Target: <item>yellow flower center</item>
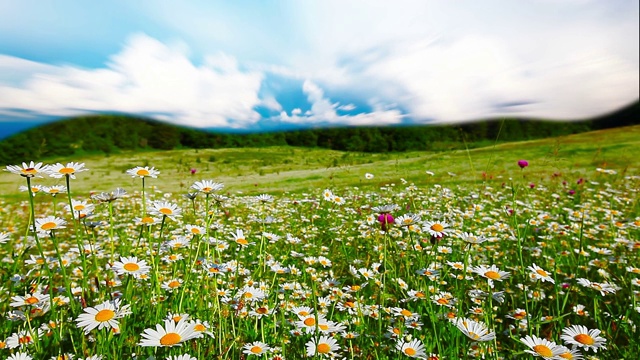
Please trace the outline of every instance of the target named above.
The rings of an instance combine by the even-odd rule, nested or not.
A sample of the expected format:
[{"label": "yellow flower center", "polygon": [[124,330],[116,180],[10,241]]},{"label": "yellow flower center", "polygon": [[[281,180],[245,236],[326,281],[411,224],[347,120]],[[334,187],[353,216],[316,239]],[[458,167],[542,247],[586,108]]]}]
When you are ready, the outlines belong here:
[{"label": "yellow flower center", "polygon": [[42,230],[48,230],[55,229],[57,226],[58,225],[54,222],[48,222],[44,224],[41,227]]},{"label": "yellow flower center", "polygon": [[194,330],[200,332],[205,331],[206,329],[206,327],[202,324],[197,324],[194,326]]},{"label": "yellow flower center", "polygon": [[486,277],[493,280],[496,280],[501,278],[500,274],[498,272],[490,270],[490,271],[485,272],[484,275]]},{"label": "yellow flower center", "polygon": [[414,349],[409,347],[405,349],[404,348],[404,353],[409,356],[413,356],[418,352]]},{"label": "yellow flower center", "polygon": [[260,307],[255,311],[259,314],[266,314],[268,313],[268,309],[264,307]]},{"label": "yellow flower center", "polygon": [[552,350],[548,347],[540,344],[533,347],[533,350],[537,353],[544,357],[551,357],[554,355],[553,354]]},{"label": "yellow flower center", "polygon": [[193,234],[199,234],[201,233],[199,229],[197,228],[192,228],[191,231]]},{"label": "yellow flower center", "polygon": [[432,230],[438,232],[440,232],[444,230],[444,227],[440,224],[434,224],[429,228]]},{"label": "yellow flower center", "polygon": [[142,223],[146,224],[150,224],[154,223],[154,219],[150,217],[143,217],[141,220]]},{"label": "yellow flower center", "polygon": [[115,314],[114,310],[104,309],[98,312],[95,316],[95,320],[99,322],[105,322],[110,320],[114,318]]},{"label": "yellow flower center", "polygon": [[559,355],[559,357],[563,358],[564,359],[573,359],[574,357],[570,352],[566,352],[564,353]]},{"label": "yellow flower center", "polygon": [[310,314],[308,312],[303,310],[304,311],[301,311],[297,314],[301,316],[306,316]]},{"label": "yellow flower center", "polygon": [[317,347],[317,351],[320,353],[325,354],[329,353],[331,349],[329,345],[326,343],[319,343]]},{"label": "yellow flower center", "polygon": [[163,214],[164,215],[172,215],[173,213],[173,211],[169,208],[162,208],[158,210],[160,211],[159,212]]},{"label": "yellow flower center", "polygon": [[438,304],[445,305],[449,304],[449,300],[445,298],[441,298],[436,301]]},{"label": "yellow flower center", "polygon": [[328,330],[329,326],[326,324],[319,324],[318,327],[319,329],[324,331]]},{"label": "yellow flower center", "polygon": [[79,204],[74,206],[74,210],[79,211],[83,210],[84,208],[85,210],[85,205]]},{"label": "yellow flower center", "polygon": [[176,280],[171,281],[168,285],[168,287],[173,288],[175,288],[179,286],[181,284]]},{"label": "yellow flower center", "polygon": [[426,295],[422,292],[417,292],[415,295],[415,297],[420,298],[424,298]]},{"label": "yellow flower center", "polygon": [[210,187],[205,187],[200,191],[204,192],[208,192],[212,191],[212,188]]},{"label": "yellow flower center", "polygon": [[22,169],[21,172],[26,175],[33,175],[37,173],[37,170],[34,168],[25,168],[27,169]]},{"label": "yellow flower center", "polygon": [[406,317],[409,317],[413,315],[411,311],[405,309],[404,308],[401,312],[402,315]]},{"label": "yellow flower center", "polygon": [[303,322],[306,326],[312,326],[316,324],[314,323],[316,323],[314,318],[308,317],[310,318],[306,318]]},{"label": "yellow flower center", "polygon": [[575,340],[580,343],[586,345],[593,345],[595,341],[594,340],[592,337],[587,334],[579,334],[575,336],[574,339]]},{"label": "yellow flower center", "polygon": [[137,263],[125,263],[123,267],[126,271],[133,272],[137,271],[141,268],[140,267]]},{"label": "yellow flower center", "polygon": [[238,238],[236,241],[238,244],[243,245],[248,245],[248,241],[246,239],[242,238]]},{"label": "yellow flower center", "polygon": [[249,299],[252,298],[253,298],[253,294],[250,292],[245,292],[243,295],[244,297]]},{"label": "yellow flower center", "polygon": [[146,176],[150,175],[150,172],[148,170],[144,169],[139,169],[136,173],[136,175],[141,176]]},{"label": "yellow flower center", "polygon": [[54,188],[52,189],[51,189],[48,191],[52,194],[56,194],[59,193],[59,190]]},{"label": "yellow flower center", "polygon": [[64,174],[73,174],[75,172],[75,168],[65,167],[59,170],[59,173]]},{"label": "yellow flower center", "polygon": [[480,339],[480,336],[477,334],[473,332],[469,332],[469,335],[468,335],[471,339],[476,340]]},{"label": "yellow flower center", "polygon": [[262,347],[258,346],[253,346],[250,350],[252,353],[256,354],[260,354],[262,351]]},{"label": "yellow flower center", "polygon": [[26,304],[31,305],[35,304],[39,302],[38,298],[32,296],[24,300]]},{"label": "yellow flower center", "polygon": [[545,271],[541,269],[537,269],[536,272],[537,273],[543,277],[547,277],[548,275],[549,274]]},{"label": "yellow flower center", "polygon": [[180,335],[176,333],[168,333],[166,334],[160,338],[160,344],[164,346],[171,346],[179,343],[182,339]]}]

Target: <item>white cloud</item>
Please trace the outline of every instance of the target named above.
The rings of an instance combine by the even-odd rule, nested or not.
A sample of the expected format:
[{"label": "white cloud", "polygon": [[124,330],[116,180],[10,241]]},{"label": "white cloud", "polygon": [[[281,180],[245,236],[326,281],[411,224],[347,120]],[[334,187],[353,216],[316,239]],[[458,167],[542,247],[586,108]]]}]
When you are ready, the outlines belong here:
[{"label": "white cloud", "polygon": [[279,108],[274,98],[261,100],[258,95],[263,78],[262,74],[256,71],[242,72],[234,58],[224,54],[208,56],[202,66],[196,66],[186,55],[184,45],[169,46],[145,35],[132,36],[122,51],[111,58],[107,66],[99,69],[82,69],[69,66],[55,66],[39,64],[8,56],[0,57],[0,69],[13,69],[30,68],[24,73],[28,77],[17,85],[8,85],[3,81],[0,87],[0,108],[21,108],[45,115],[68,116],[97,111],[114,111],[138,114],[157,114],[176,123],[198,127],[215,126],[243,127],[260,119],[260,115],[253,109],[262,103],[271,108]]},{"label": "white cloud", "polygon": [[[370,99],[371,112],[352,115],[338,115],[336,109],[343,107],[338,103],[332,103],[329,99],[325,97],[324,92],[320,87],[311,81],[307,80],[303,83],[302,91],[307,95],[307,99],[312,108],[301,115],[301,109],[297,108],[292,111],[290,115],[282,111],[277,119],[284,122],[305,125],[310,125],[315,123],[349,125],[384,125],[397,124],[401,122],[404,116],[400,110],[382,104]],[[343,106],[348,108],[352,107],[355,108],[351,103]]]}]

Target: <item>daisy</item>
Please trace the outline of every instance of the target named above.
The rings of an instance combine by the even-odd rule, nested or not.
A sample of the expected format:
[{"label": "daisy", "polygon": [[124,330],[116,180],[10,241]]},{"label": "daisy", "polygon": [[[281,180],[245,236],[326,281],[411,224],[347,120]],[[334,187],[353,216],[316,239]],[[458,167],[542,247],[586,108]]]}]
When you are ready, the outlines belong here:
[{"label": "daisy", "polygon": [[243,247],[247,246],[251,244],[246,238],[244,234],[243,230],[238,229],[236,232],[231,234],[232,237],[234,242]]},{"label": "daisy", "polygon": [[36,229],[39,233],[43,233],[45,234],[51,232],[51,231],[65,228],[66,221],[62,219],[54,216],[47,216],[47,217],[35,220]]},{"label": "daisy", "polygon": [[135,178],[136,177],[142,178],[149,177],[157,178],[157,176],[161,173],[153,167],[149,168],[148,166],[142,167],[138,166],[133,168],[126,171],[126,173],[130,175]]},{"label": "daisy", "polygon": [[310,357],[314,356],[317,354],[333,358],[335,352],[340,350],[339,346],[334,338],[322,335],[317,341],[314,337],[306,343],[307,352],[307,356]]},{"label": "daisy", "polygon": [[458,318],[453,322],[459,330],[463,332],[466,336],[475,341],[480,341],[482,342],[494,340],[496,336],[495,332],[490,332],[487,327],[484,323],[479,322],[466,318]]},{"label": "daisy", "polygon": [[254,341],[256,342],[245,344],[243,347],[243,353],[250,355],[261,355],[271,350],[271,349],[268,345],[264,343],[259,341]]},{"label": "daisy", "polygon": [[9,235],[8,233],[0,232],[0,244],[3,244],[9,241]]},{"label": "daisy", "polygon": [[530,336],[528,335],[524,338],[519,339],[526,345],[531,349],[524,351],[537,357],[538,356],[542,357],[545,359],[557,359],[558,355],[563,351],[562,347],[558,345],[554,342],[535,336]]},{"label": "daisy", "polygon": [[192,355],[186,354],[182,354],[184,355],[180,355],[170,356],[165,359],[167,360],[197,360],[197,358],[190,356]]},{"label": "daisy", "polygon": [[54,178],[71,177],[69,178],[75,179],[75,173],[86,171],[89,169],[85,169],[85,164],[81,163],[69,162],[66,166],[60,163],[53,165],[49,166],[48,171],[49,175]]},{"label": "daisy", "polygon": [[560,346],[561,350],[559,355],[559,359],[579,360],[583,359],[583,356],[579,349],[575,348],[574,349],[570,349],[564,346]]},{"label": "daisy", "polygon": [[[33,196],[37,195],[40,191],[44,191],[45,187],[46,186],[38,185],[31,185],[31,191]],[[29,191],[29,188],[26,186],[20,186],[19,189],[21,192],[25,192]]]},{"label": "daisy", "polygon": [[23,161],[22,166],[18,165],[7,165],[4,170],[21,176],[30,178],[35,177],[42,177],[41,173],[48,173],[48,165],[43,166],[43,162],[35,163],[32,161],[28,164]]},{"label": "daisy", "polygon": [[323,196],[324,200],[331,201],[332,201],[334,196],[331,190],[327,189],[326,188],[323,192]]},{"label": "daisy", "polygon": [[181,279],[173,279],[165,281],[162,285],[161,288],[170,292],[172,292],[179,288],[183,282]]},{"label": "daisy", "polygon": [[204,227],[195,225],[186,225],[186,231],[188,234],[195,235],[202,235],[206,233],[206,229]]},{"label": "daisy", "polygon": [[142,274],[146,274],[150,271],[151,267],[146,264],[148,263],[144,260],[139,260],[135,257],[121,257],[119,261],[115,261],[112,268],[118,275],[129,274],[136,276],[138,276]]},{"label": "daisy", "polygon": [[39,292],[36,292],[32,294],[25,294],[25,296],[21,296],[17,295],[11,298],[12,302],[10,304],[11,307],[34,306],[34,307],[41,306],[48,302],[49,298],[49,295],[43,294]]},{"label": "daisy", "polygon": [[124,197],[127,193],[124,189],[120,188],[115,188],[117,189],[111,192],[101,192],[103,193],[93,195],[92,198],[98,201],[103,202],[112,202],[120,198]]},{"label": "daisy", "polygon": [[18,352],[11,355],[6,359],[9,360],[33,360],[33,359],[28,353]]},{"label": "daisy", "polygon": [[448,234],[450,230],[446,228],[449,226],[447,223],[438,221],[426,221],[422,230],[427,233],[434,237],[441,238]]},{"label": "daisy", "polygon": [[471,233],[467,232],[463,232],[463,233],[459,235],[460,239],[469,244],[479,244],[484,242],[488,239],[482,236],[477,236]]},{"label": "daisy", "polygon": [[196,181],[191,187],[191,189],[207,194],[211,193],[212,192],[221,190],[224,186],[223,184],[214,182],[210,180],[205,180],[201,181]]},{"label": "daisy", "polygon": [[374,175],[370,173],[365,173],[365,178],[369,180],[374,178]]},{"label": "daisy", "polygon": [[177,217],[181,217],[182,210],[175,204],[165,201],[154,201],[151,205],[153,206],[149,211],[150,214],[158,216],[171,218],[172,220],[176,220]]},{"label": "daisy", "polygon": [[441,292],[432,296],[431,295],[431,300],[436,304],[442,306],[449,307],[449,308],[455,305],[457,301],[450,292]]},{"label": "daisy", "polygon": [[[17,347],[23,348],[28,346],[34,343],[34,339],[32,333],[27,330],[21,330],[9,336],[6,340],[6,347],[10,349],[19,348]],[[43,331],[40,329],[38,329],[35,334],[38,339],[43,335]]]},{"label": "daisy", "polygon": [[416,358],[423,359],[426,357],[425,348],[421,341],[418,339],[414,339],[409,342],[399,341],[396,345],[396,349],[405,355],[412,358]]},{"label": "daisy", "polygon": [[191,339],[201,337],[201,333],[194,330],[196,324],[182,320],[176,323],[172,320],[166,319],[164,322],[164,327],[159,324],[156,325],[156,329],[145,329],[142,335],[142,339],[138,345],[145,347],[154,346],[152,347],[169,346],[179,346],[184,342]]},{"label": "daisy", "polygon": [[577,282],[584,287],[588,287],[596,290],[600,292],[603,297],[607,294],[616,292],[616,288],[612,285],[608,283],[603,283],[591,282],[590,280],[582,278],[577,278]]},{"label": "daisy", "polygon": [[549,273],[538,266],[534,263],[532,265],[527,268],[530,272],[529,276],[533,280],[540,280],[544,282],[548,282],[555,283],[555,279],[551,278],[550,273]]},{"label": "daisy", "polygon": [[488,267],[481,265],[482,266],[472,267],[470,270],[486,278],[490,281],[495,281],[493,280],[501,281],[509,277],[510,277],[510,273],[499,270],[499,268],[494,265]]},{"label": "daisy", "polygon": [[53,196],[55,196],[58,194],[67,192],[67,190],[66,186],[60,185],[55,185],[51,186],[44,186],[42,187],[42,191],[47,193]]},{"label": "daisy", "polygon": [[606,349],[605,345],[606,339],[600,336],[601,330],[597,329],[588,329],[587,327],[580,325],[575,325],[563,329],[561,339],[567,344],[573,345],[575,347],[581,347],[587,350],[593,350],[597,353],[598,349]]},{"label": "daisy", "polygon": [[67,211],[70,211],[72,208],[74,212],[79,214],[82,213],[89,213],[94,209],[94,205],[90,204],[86,201],[72,200],[70,201],[72,201],[71,208],[68,204],[66,207]]},{"label": "daisy", "polygon": [[119,323],[117,320],[131,313],[129,310],[129,305],[121,306],[120,300],[118,299],[111,301],[106,301],[94,307],[88,307],[84,309],[84,313],[79,315],[76,321],[79,328],[84,328],[85,334],[87,334],[97,327],[99,331],[104,328],[113,329],[119,329]]}]

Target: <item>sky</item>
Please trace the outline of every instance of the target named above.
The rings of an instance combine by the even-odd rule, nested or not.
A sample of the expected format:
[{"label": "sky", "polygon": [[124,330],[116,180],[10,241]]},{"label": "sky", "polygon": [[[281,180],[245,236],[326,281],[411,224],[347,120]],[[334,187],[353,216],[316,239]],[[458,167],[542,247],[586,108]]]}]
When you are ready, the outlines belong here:
[{"label": "sky", "polygon": [[515,117],[569,120],[592,118],[614,111],[639,99],[639,2],[635,0],[464,0],[456,1],[410,0],[234,1],[198,0],[185,1],[115,0],[85,3],[67,0],[0,0],[0,128],[9,129],[74,116],[101,113],[132,114],[199,128],[239,131],[252,131],[345,125],[378,125],[452,123],[492,118]]}]

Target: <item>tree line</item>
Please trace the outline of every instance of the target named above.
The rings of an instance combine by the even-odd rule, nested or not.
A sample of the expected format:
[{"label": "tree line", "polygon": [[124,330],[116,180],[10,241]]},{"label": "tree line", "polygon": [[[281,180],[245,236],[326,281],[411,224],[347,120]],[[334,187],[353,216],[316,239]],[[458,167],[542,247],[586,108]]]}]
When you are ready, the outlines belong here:
[{"label": "tree line", "polygon": [[256,133],[220,133],[176,126],[147,119],[121,115],[99,115],[78,117],[48,124],[22,132],[0,141],[0,164],[13,164],[34,159],[63,156],[70,157],[91,154],[112,154],[124,150],[164,150],[186,148],[194,149],[279,146],[317,147],[337,150],[367,152],[442,151],[491,145],[495,142],[519,141],[572,134],[588,131],[636,124],[640,123],[639,103],[637,102],[619,111],[598,119],[569,122],[563,122],[517,119],[499,119],[452,125],[433,125],[382,127],[349,127],[312,129],[291,131]]}]

